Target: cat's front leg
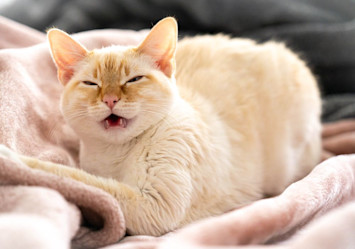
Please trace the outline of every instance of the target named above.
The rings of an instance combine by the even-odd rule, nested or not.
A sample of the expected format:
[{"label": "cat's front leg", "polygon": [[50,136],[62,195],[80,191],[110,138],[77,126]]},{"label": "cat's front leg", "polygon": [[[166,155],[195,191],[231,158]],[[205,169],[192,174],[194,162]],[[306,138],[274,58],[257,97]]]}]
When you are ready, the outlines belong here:
[{"label": "cat's front leg", "polygon": [[166,165],[157,163],[153,166],[148,166],[144,164],[136,166],[140,168],[149,167],[147,175],[140,175],[136,185],[129,185],[113,179],[92,175],[80,169],[73,168],[58,164],[42,161],[35,158],[21,156],[21,160],[32,168],[39,169],[64,177],[68,177],[87,184],[104,190],[116,198],[120,204],[122,210],[126,221],[127,231],[133,235],[153,235],[158,236],[175,229],[186,223],[186,219],[188,219],[188,212],[191,202],[192,187],[190,175],[185,170],[172,167],[172,164]]},{"label": "cat's front leg", "polygon": [[[0,144],[0,156],[7,158],[18,163],[27,165],[31,168],[40,170],[60,176],[70,178],[102,189],[116,197],[120,196],[120,198],[129,197],[133,195],[126,186],[120,186],[123,191],[119,194],[117,190],[117,185],[119,184],[116,180],[99,177],[88,173],[80,169],[74,168],[67,166],[47,161],[43,161],[39,159],[22,155],[12,150],[8,147],[6,145]],[[115,185],[115,188],[111,187]]]},{"label": "cat's front leg", "polygon": [[60,176],[70,178],[98,188],[102,189],[112,195],[118,199],[129,199],[132,195],[132,191],[126,186],[113,179],[96,176],[77,168],[75,168],[64,165],[38,159],[33,157],[29,157],[22,155],[17,154],[18,158],[24,163],[31,168],[40,170]]},{"label": "cat's front leg", "polygon": [[[188,209],[191,203],[191,195],[192,189],[190,175],[184,170],[176,168],[171,168],[172,164],[166,165],[157,163],[153,166],[148,166],[148,174],[139,177],[145,181],[139,181],[136,186],[127,185],[116,180],[97,176],[88,173],[80,169],[70,167],[17,154],[6,147],[0,147],[0,153],[5,156],[23,162],[30,167],[61,176],[70,178],[101,189],[107,192],[116,198],[120,204],[125,217],[128,232],[131,234],[160,235],[177,228],[186,222]],[[147,165],[140,165],[139,167],[147,167]]]}]

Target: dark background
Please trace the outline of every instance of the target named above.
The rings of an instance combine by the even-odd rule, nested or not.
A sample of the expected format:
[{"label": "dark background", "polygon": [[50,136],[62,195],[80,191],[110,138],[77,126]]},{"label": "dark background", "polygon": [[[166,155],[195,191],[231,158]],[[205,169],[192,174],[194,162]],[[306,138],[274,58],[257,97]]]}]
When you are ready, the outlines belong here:
[{"label": "dark background", "polygon": [[138,30],[151,27],[155,23],[162,18],[168,16],[173,16],[178,19],[180,36],[209,33],[226,33],[236,37],[250,37],[261,42],[270,39],[275,39],[284,42],[305,59],[318,78],[324,101],[324,109],[323,120],[328,121],[355,117],[355,0],[207,0],[16,0],[11,3],[0,8],[0,15],[7,17],[42,31],[54,26],[65,30],[71,33],[92,29],[113,28]]}]

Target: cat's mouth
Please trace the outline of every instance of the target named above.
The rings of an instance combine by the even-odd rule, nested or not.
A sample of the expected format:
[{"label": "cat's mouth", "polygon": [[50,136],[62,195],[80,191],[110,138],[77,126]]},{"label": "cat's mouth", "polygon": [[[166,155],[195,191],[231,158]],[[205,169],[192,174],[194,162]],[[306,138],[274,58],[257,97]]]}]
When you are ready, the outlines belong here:
[{"label": "cat's mouth", "polygon": [[123,117],[115,115],[116,114],[112,114],[103,120],[103,122],[105,129],[114,128],[112,127],[117,127],[126,128],[127,124],[127,119]]}]

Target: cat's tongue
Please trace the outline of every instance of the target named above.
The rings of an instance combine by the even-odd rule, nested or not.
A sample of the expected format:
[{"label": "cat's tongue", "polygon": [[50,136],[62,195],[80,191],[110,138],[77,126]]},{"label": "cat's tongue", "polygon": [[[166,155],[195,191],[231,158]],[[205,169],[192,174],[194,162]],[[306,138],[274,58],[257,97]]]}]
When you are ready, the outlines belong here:
[{"label": "cat's tongue", "polygon": [[112,114],[104,120],[104,125],[105,129],[107,129],[113,127],[118,127],[125,128],[127,124],[127,120],[125,118]]}]

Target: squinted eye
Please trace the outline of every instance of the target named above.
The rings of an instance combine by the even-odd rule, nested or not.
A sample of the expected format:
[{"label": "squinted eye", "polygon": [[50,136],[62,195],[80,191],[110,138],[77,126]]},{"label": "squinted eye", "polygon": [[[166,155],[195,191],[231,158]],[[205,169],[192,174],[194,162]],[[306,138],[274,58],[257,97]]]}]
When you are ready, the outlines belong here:
[{"label": "squinted eye", "polygon": [[81,83],[84,83],[86,85],[92,86],[96,86],[99,84],[89,81],[84,81]]},{"label": "squinted eye", "polygon": [[144,77],[142,76],[137,76],[133,78],[131,78],[131,79],[126,82],[128,83],[132,83],[138,81]]}]

